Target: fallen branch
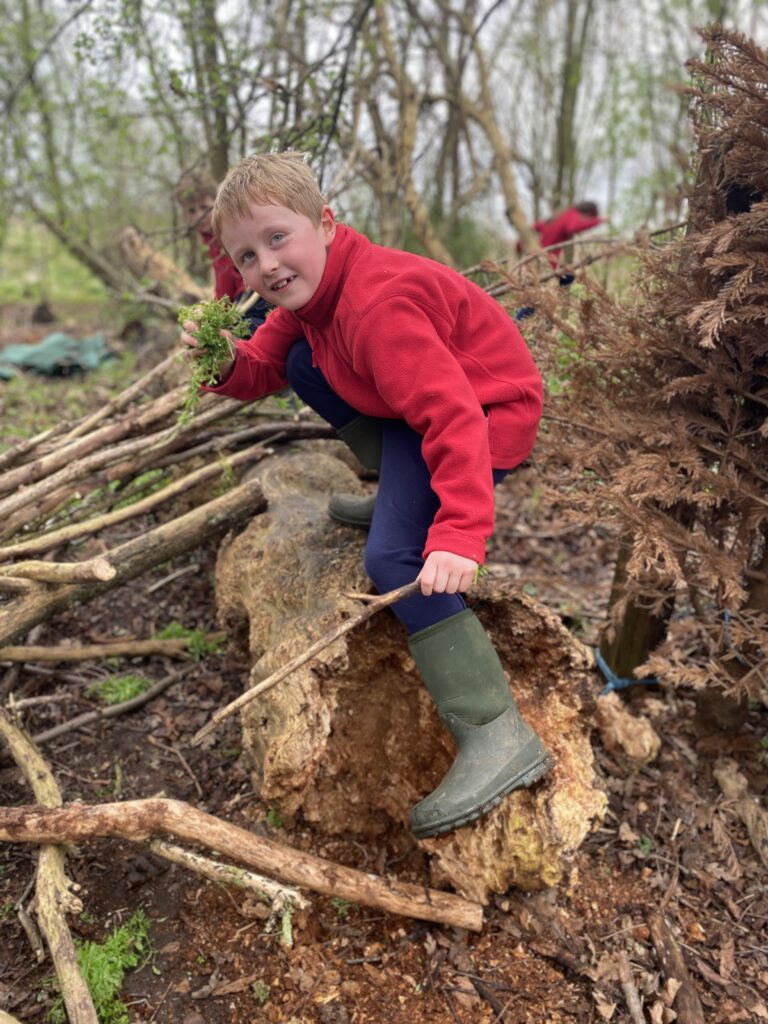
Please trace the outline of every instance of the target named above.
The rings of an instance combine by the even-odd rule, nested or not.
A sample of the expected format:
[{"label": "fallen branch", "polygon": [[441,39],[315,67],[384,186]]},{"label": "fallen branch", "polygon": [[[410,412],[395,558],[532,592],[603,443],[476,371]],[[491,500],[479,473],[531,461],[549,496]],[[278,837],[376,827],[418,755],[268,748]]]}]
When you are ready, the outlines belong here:
[{"label": "fallen branch", "polygon": [[[9,646],[0,648],[0,662],[73,662],[111,658],[144,657],[156,656],[175,658],[189,656],[189,638],[182,638],[135,640],[124,641],[120,640],[90,645],[28,646]],[[227,635],[223,633],[214,633],[206,636],[206,641],[222,641]]]},{"label": "fallen branch", "polygon": [[0,1024],[21,1024],[21,1022],[16,1018],[7,1013],[0,1008]]},{"label": "fallen branch", "polygon": [[[65,872],[65,856],[60,837],[53,835],[42,846],[38,860],[36,889],[37,913],[41,929],[51,954],[69,1020],[74,1024],[99,1024],[98,1019],[89,990],[79,970],[75,944],[64,916],[68,912],[80,913],[83,904],[71,891],[72,884]],[[0,708],[0,731],[40,806],[35,809],[47,814],[47,809],[59,809],[62,803],[60,790],[48,766],[27,736],[17,727],[4,709]]]},{"label": "fallen branch", "polygon": [[86,601],[131,579],[193,547],[198,547],[214,536],[250,516],[264,510],[266,503],[258,481],[249,481],[174,520],[170,521],[111,550],[105,555],[117,571],[114,579],[104,582],[52,586],[41,592],[22,596],[0,609],[0,645],[7,645],[20,638],[33,626],[74,603]]},{"label": "fallen branch", "polygon": [[402,599],[406,598],[420,590],[420,583],[416,581],[380,596],[368,595],[356,595],[366,603],[362,611],[334,627],[305,651],[294,658],[283,667],[215,713],[209,722],[194,734],[190,742],[192,746],[198,746],[223,721],[278,683],[334,642],[379,611]]},{"label": "fallen branch", "polygon": [[679,1024],[705,1024],[703,1008],[686,966],[680,949],[663,914],[657,911],[651,911],[647,918],[652,940],[661,969],[665,976],[678,982],[680,986],[675,999],[674,1008],[678,1015]]},{"label": "fallen branch", "polygon": [[60,563],[41,561],[30,561],[17,563],[10,566],[0,566],[0,578],[10,576],[23,578],[39,582],[54,583],[69,583],[112,580],[116,575],[116,570],[106,558],[101,557],[83,562]]},{"label": "fallen branch", "polygon": [[406,917],[437,922],[474,931],[482,929],[482,906],[457,896],[352,869],[272,841],[226,822],[181,801],[158,799],[149,799],[99,805],[69,805],[61,808],[9,807],[0,809],[0,841],[41,843],[52,842],[79,843],[89,839],[110,837],[142,842],[159,833],[168,833],[187,842],[215,850],[233,860],[328,896],[333,896]]}]

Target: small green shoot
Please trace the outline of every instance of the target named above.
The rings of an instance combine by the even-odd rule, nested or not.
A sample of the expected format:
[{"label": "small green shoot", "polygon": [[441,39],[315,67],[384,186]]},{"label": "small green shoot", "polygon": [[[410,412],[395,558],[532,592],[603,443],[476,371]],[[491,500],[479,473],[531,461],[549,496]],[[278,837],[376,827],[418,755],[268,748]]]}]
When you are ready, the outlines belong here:
[{"label": "small green shoot", "polygon": [[188,390],[183,403],[179,421],[182,425],[190,420],[200,400],[200,387],[216,385],[220,367],[234,356],[233,345],[220,333],[225,330],[237,337],[248,333],[248,323],[228,298],[224,298],[181,308],[178,314],[178,321],[182,326],[185,321],[193,321],[199,325],[196,335],[198,346]]},{"label": "small green shoot", "polygon": [[[138,910],[121,927],[116,927],[103,943],[90,942],[78,943],[77,962],[91,994],[100,1024],[130,1024],[127,1008],[118,996],[126,974],[131,969],[144,966],[153,954],[149,934],[149,921],[142,910]],[[47,1016],[51,1024],[64,1024],[67,1019],[63,998],[58,996]]]},{"label": "small green shoot", "polygon": [[332,897],[331,902],[335,909],[338,917],[340,921],[346,921],[349,915],[350,908],[354,905],[350,902],[340,897]]},{"label": "small green shoot", "polygon": [[276,809],[272,808],[267,812],[266,819],[267,823],[273,828],[284,828],[284,822],[280,813]]},{"label": "small green shoot", "polygon": [[643,857],[648,857],[653,851],[653,842],[649,837],[643,836],[637,840],[637,846],[640,853]]},{"label": "small green shoot", "polygon": [[143,693],[153,685],[153,681],[143,676],[132,674],[117,676],[112,676],[91,685],[86,692],[90,695],[98,697],[103,703],[110,705],[119,704],[132,699]]}]

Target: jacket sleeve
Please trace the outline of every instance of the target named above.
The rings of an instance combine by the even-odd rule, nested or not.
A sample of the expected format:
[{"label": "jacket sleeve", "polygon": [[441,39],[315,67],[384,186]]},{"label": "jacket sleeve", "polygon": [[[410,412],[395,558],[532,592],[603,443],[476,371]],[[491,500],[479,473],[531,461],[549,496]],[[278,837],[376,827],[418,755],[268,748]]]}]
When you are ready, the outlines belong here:
[{"label": "jacket sleeve", "polygon": [[494,513],[493,481],[487,423],[482,407],[464,371],[439,334],[432,320],[416,301],[400,296],[382,301],[362,317],[354,333],[354,362],[357,373],[374,381],[376,389],[389,407],[423,438],[422,452],[430,473],[432,486],[441,504],[429,531],[423,557],[436,550],[445,550],[483,563],[486,541],[493,529]]},{"label": "jacket sleeve", "polygon": [[605,222],[607,218],[601,216],[589,217],[583,215],[576,210],[570,212],[568,224],[568,230],[571,237],[576,234],[586,231]]},{"label": "jacket sleeve", "polygon": [[263,325],[259,326],[251,338],[237,343],[234,367],[225,381],[216,387],[207,387],[203,390],[244,401],[253,400],[286,387],[288,383],[285,374],[285,361],[289,350],[293,343],[303,337],[303,329],[298,319],[286,310],[278,309],[269,314]]}]

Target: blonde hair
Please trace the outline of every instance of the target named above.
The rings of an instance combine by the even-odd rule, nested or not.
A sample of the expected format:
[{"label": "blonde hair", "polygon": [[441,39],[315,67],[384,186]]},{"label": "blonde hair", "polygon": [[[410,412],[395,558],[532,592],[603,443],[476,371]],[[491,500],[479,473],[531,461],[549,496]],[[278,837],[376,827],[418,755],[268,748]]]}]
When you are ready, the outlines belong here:
[{"label": "blonde hair", "polygon": [[305,216],[316,226],[320,224],[324,200],[314,175],[305,161],[305,154],[296,150],[245,157],[229,171],[218,191],[211,216],[212,229],[219,241],[222,226],[225,219],[240,219],[247,216],[250,203],[262,205],[280,205]]},{"label": "blonde hair", "polygon": [[215,181],[208,172],[202,169],[193,168],[182,173],[173,191],[173,195],[177,202],[182,205],[201,196],[215,197],[217,192],[217,186]]}]

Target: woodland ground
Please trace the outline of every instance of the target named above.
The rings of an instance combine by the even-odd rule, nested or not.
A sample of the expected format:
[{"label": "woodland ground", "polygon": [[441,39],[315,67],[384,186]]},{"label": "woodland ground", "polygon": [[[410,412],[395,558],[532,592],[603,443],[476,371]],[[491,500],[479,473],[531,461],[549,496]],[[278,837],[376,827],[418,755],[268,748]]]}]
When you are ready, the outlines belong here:
[{"label": "woodland ground", "polygon": [[[81,887],[84,913],[70,924],[77,937],[99,940],[140,907],[148,914],[154,957],[128,977],[123,994],[132,1021],[162,1024],[406,1024],[504,1021],[508,1024],[631,1020],[615,975],[614,956],[627,949],[649,1021],[673,1020],[664,1009],[664,987],[647,926],[648,910],[661,907],[673,925],[709,1022],[768,1020],[768,879],[739,820],[721,796],[711,770],[717,757],[732,756],[765,804],[768,713],[756,706],[740,731],[712,731],[695,721],[691,695],[661,685],[623,693],[635,711],[650,715],[663,743],[654,763],[640,768],[604,750],[594,732],[596,766],[611,803],[604,823],[584,842],[562,884],[541,893],[507,892],[488,908],[483,934],[468,935],[313,896],[310,909],[295,916],[291,949],[266,930],[261,907],[132,845],[103,840],[69,851],[68,870]],[[301,820],[282,822],[253,790],[240,752],[237,720],[230,719],[209,748],[192,748],[187,741],[214,710],[240,694],[248,666],[226,649],[197,663],[159,698],[127,716],[63,735],[42,747],[67,801],[124,800],[161,794],[187,801],[234,823],[348,865],[425,883],[424,857],[401,830],[391,832],[376,848],[359,844],[354,835],[330,839],[309,829]],[[549,605],[587,642],[594,642],[605,608],[612,573],[613,539],[564,527],[540,494],[534,467],[504,481],[497,500],[498,525],[489,557],[497,572],[511,573]],[[97,601],[60,615],[44,627],[37,643],[147,636],[173,621],[213,631],[216,627],[212,574],[216,552],[213,545],[172,562]],[[0,1007],[24,1022],[43,1022],[51,1003],[50,963],[36,963],[14,907],[34,883],[35,850],[26,845],[5,845],[0,852]],[[87,686],[115,670],[97,662],[77,667],[24,666],[14,680],[0,667],[0,685],[11,682],[16,698],[66,693],[66,697],[25,708],[23,723],[34,734],[93,705]],[[0,384],[4,434],[17,436],[48,410],[101,401],[109,380],[101,375],[54,381],[30,377],[23,387]],[[83,313],[64,324],[32,325],[27,306],[4,308],[0,344],[37,340],[54,327],[89,332],[94,326]],[[0,804],[30,803],[30,793],[8,759],[0,761]],[[172,667],[156,659],[120,666],[157,680]],[[148,520],[116,527],[110,543],[147,528]],[[135,365],[153,363],[151,337],[140,344]]]}]

